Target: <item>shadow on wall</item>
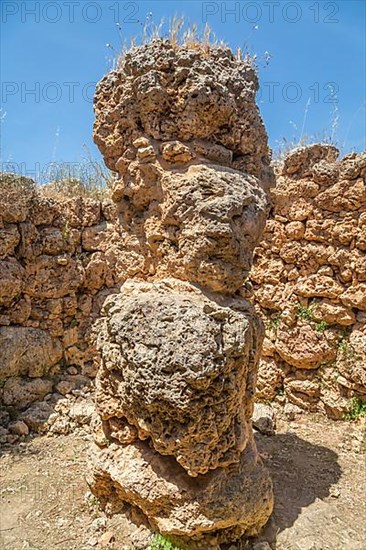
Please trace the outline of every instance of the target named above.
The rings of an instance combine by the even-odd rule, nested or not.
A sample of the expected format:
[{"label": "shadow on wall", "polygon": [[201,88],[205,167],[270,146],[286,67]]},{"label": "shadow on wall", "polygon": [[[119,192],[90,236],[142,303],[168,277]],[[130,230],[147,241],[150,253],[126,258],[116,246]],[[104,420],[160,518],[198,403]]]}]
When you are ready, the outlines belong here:
[{"label": "shadow on wall", "polygon": [[312,444],[293,433],[280,434],[269,437],[256,433],[255,437],[257,446],[266,466],[269,470],[274,485],[275,505],[273,514],[259,539],[268,541],[273,549],[277,549],[276,540],[278,534],[293,525],[301,513],[302,509],[308,507],[318,499],[322,500],[329,496],[331,486],[339,481],[342,475],[342,470],[337,460],[338,455],[329,448]]},{"label": "shadow on wall", "polygon": [[[59,394],[56,389],[53,393],[49,393],[44,400],[32,402],[25,407],[3,406],[0,399],[0,456],[7,453],[16,454],[16,448],[19,444],[23,449],[30,440],[29,433],[33,439],[48,432],[54,435],[66,435],[81,427],[88,430],[94,408],[93,401],[93,387],[91,379],[76,373],[73,377],[73,387],[69,393],[70,384],[68,380],[63,380],[55,387],[64,387],[68,394]],[[15,382],[19,388],[18,393],[22,388],[21,384],[25,381],[28,391],[32,384],[35,388],[47,386],[50,392],[55,381],[50,378],[34,379],[14,378]]]}]

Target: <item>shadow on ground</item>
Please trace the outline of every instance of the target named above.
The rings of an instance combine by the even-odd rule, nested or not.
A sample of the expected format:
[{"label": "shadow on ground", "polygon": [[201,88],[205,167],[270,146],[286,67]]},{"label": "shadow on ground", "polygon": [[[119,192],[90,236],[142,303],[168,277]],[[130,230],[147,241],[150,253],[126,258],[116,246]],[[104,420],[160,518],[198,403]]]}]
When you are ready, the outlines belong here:
[{"label": "shadow on ground", "polygon": [[279,533],[293,525],[303,509],[309,506],[317,499],[323,500],[330,495],[330,488],[341,479],[342,471],[337,459],[338,455],[329,448],[319,445],[315,445],[298,437],[295,433],[289,432],[269,437],[256,433],[255,437],[258,449],[266,466],[269,470],[274,485],[275,505],[273,514],[263,532],[256,541],[264,540],[269,542],[272,548],[276,550],[276,540]]},{"label": "shadow on ground", "polygon": [[[84,548],[87,540],[96,536],[90,526],[95,517],[96,509],[90,510],[86,507],[84,496],[88,488],[84,482],[88,441],[84,437],[71,435],[67,436],[28,439],[24,445],[15,445],[5,450],[1,465],[5,466],[3,482],[5,491],[2,511],[0,545],[3,549],[20,550],[25,539],[39,549],[57,548],[71,550]],[[304,510],[318,500],[322,501],[330,496],[332,486],[338,482],[342,475],[337,453],[327,447],[310,442],[291,432],[286,432],[271,436],[256,435],[256,443],[263,460],[270,472],[274,484],[275,506],[273,516],[258,539],[225,546],[221,548],[251,549],[253,542],[268,541],[273,549],[304,549],[299,538],[304,537],[303,529],[311,535],[311,544],[318,539],[310,520],[305,516],[301,525],[296,521]],[[129,513],[117,515],[108,524],[108,530],[112,531],[116,540],[110,546],[111,550],[123,548],[147,548],[136,543],[137,534],[143,541],[148,539],[149,532],[139,527],[143,522],[131,509]],[[358,526],[357,518],[344,515],[344,510],[341,506],[339,510],[343,522],[339,524],[329,546],[313,545],[305,548],[359,549],[363,547],[358,530],[353,539],[346,537],[345,542],[342,537],[348,526]],[[362,491],[353,484],[362,484],[359,454],[356,459],[345,474],[355,491],[360,493],[356,505],[362,497]],[[291,535],[291,546],[282,545],[279,534],[296,523]],[[319,431],[329,429],[326,439],[336,439],[338,431],[324,423],[319,426]],[[321,529],[329,530],[329,518],[320,508],[313,513],[322,515]],[[60,518],[69,519],[61,528]],[[338,507],[343,496],[332,505]],[[347,496],[342,505],[348,509]],[[338,536],[339,543],[332,544]],[[353,467],[354,479],[350,476]],[[82,518],[81,523],[75,518]]]}]

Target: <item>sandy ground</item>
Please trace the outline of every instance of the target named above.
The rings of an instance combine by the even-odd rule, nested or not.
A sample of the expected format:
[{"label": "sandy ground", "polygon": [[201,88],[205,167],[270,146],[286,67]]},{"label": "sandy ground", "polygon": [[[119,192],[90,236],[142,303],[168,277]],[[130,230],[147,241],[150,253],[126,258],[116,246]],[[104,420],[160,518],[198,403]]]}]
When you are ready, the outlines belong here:
[{"label": "sandy ground", "polygon": [[[366,550],[366,508],[365,421],[347,422],[333,422],[319,416],[303,416],[296,422],[280,421],[276,436],[256,435],[258,447],[274,481],[276,503],[274,514],[259,540],[269,541],[272,549],[281,550]],[[5,550],[86,550],[104,548],[111,550],[143,550],[146,546],[146,530],[133,524],[122,515],[106,518],[89,492],[84,478],[86,469],[86,451],[90,436],[84,431],[67,436],[46,436],[36,437],[22,444],[4,448],[0,459],[1,477],[0,547]],[[250,548],[254,542],[242,542],[230,548]],[[126,514],[131,517],[131,511],[126,510]]]}]

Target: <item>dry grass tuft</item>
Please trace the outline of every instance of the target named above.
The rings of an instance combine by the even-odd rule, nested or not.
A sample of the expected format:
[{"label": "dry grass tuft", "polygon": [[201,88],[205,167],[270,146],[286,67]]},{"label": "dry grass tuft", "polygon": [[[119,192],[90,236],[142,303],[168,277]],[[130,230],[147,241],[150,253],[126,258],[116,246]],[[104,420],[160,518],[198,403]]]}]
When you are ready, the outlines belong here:
[{"label": "dry grass tuft", "polygon": [[84,182],[76,178],[66,178],[48,183],[39,187],[39,191],[42,196],[58,200],[68,199],[76,197],[93,198],[101,201],[109,198],[111,189],[109,185],[105,185],[102,181]]},{"label": "dry grass tuft", "polygon": [[337,142],[330,137],[325,130],[322,134],[309,135],[305,134],[299,138],[294,137],[290,139],[283,137],[282,140],[277,140],[275,148],[273,150],[273,161],[283,161],[287,156],[291,152],[298,148],[314,144],[331,145],[338,147]]},{"label": "dry grass tuft", "polygon": [[55,165],[56,170],[49,183],[39,186],[40,193],[44,196],[58,200],[67,199],[75,197],[90,197],[99,200],[109,198],[113,179],[113,173],[109,171],[102,165],[95,161],[92,161],[90,158],[79,164],[70,164],[66,163]]},{"label": "dry grass tuft", "polygon": [[[196,23],[190,24],[182,17],[175,16],[166,24],[163,18],[159,23],[153,23],[150,13],[144,22],[139,22],[142,27],[142,32],[140,38],[132,37],[129,42],[123,39],[122,31],[119,23],[117,25],[121,39],[122,48],[114,64],[116,68],[120,67],[126,54],[132,49],[138,46],[148,44],[154,40],[165,40],[170,42],[174,48],[184,47],[201,52],[206,57],[212,49],[225,48],[229,46],[224,42],[217,39],[210,26],[206,23],[202,29],[199,29]],[[241,55],[240,49],[237,55]],[[107,46],[113,48],[109,43]]]},{"label": "dry grass tuft", "polygon": [[0,216],[3,211],[10,212],[15,204],[19,209],[28,206],[39,196],[50,198],[59,201],[76,197],[93,198],[101,201],[110,198],[113,175],[101,170],[92,174],[76,177],[64,170],[54,179],[48,183],[44,184],[39,184],[29,178],[11,173],[0,173]]}]

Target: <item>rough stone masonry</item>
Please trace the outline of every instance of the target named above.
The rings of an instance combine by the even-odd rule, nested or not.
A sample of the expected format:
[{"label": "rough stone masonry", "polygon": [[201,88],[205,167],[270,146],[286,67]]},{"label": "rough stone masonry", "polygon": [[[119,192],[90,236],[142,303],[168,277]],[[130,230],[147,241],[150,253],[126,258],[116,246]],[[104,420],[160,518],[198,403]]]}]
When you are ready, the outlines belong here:
[{"label": "rough stone masonry", "polygon": [[321,411],[334,419],[342,419],[349,409],[351,398],[366,402],[366,152],[349,154],[337,161],[339,152],[334,146],[314,144],[290,152],[276,170],[276,187],[272,189],[273,210],[259,246],[256,250],[250,277],[253,284],[255,306],[267,327],[257,383],[256,399],[273,400],[285,405],[285,411]]},{"label": "rough stone masonry", "polygon": [[190,539],[190,547],[206,548],[257,533],[270,516],[273,506],[272,484],[255,448],[251,424],[257,366],[263,339],[263,325],[246,299],[244,283],[250,269],[254,250],[262,234],[268,210],[267,191],[273,180],[265,130],[255,102],[257,77],[250,63],[235,58],[229,49],[177,46],[167,41],[157,40],[127,52],[119,67],[100,81],[96,93],[94,138],[108,166],[119,174],[112,194],[124,232],[123,253],[129,277],[118,292],[106,298],[98,328],[101,362],[96,381],[96,413],[93,422],[94,444],[90,454],[91,468],[88,481],[94,493],[109,512],[121,510],[126,502],[139,509],[153,529],[168,535]]}]

